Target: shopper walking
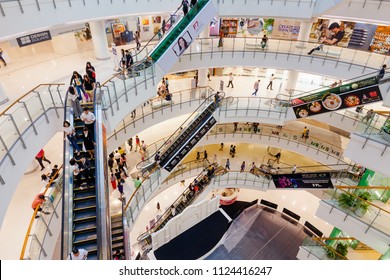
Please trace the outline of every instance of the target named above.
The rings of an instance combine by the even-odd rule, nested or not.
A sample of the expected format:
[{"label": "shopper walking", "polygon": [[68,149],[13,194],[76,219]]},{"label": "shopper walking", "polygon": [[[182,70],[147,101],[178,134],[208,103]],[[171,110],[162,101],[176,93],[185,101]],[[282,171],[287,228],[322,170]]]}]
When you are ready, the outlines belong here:
[{"label": "shopper walking", "polygon": [[[40,193],[36,195],[32,203],[32,208],[34,212],[36,208],[39,207],[37,211],[40,212],[42,212],[44,214],[50,214],[50,212],[43,211],[43,208],[41,206],[46,200],[45,195],[42,193]],[[38,215],[34,217],[36,218],[40,217]]]},{"label": "shopper walking", "polygon": [[274,74],[272,74],[270,78],[269,84],[267,85],[267,89],[273,90],[273,82],[275,79]]},{"label": "shopper walking", "polygon": [[136,144],[135,151],[136,153],[138,151],[138,147],[140,151],[141,149],[142,151],[141,146],[140,138],[137,136],[139,135],[136,135],[135,140]]},{"label": "shopper walking", "polygon": [[223,151],[224,145],[224,143],[222,143],[221,142],[219,151]]},{"label": "shopper walking", "polygon": [[367,123],[369,123],[373,117],[375,113],[374,113],[373,109],[371,109],[367,111],[366,115],[362,118],[362,122]]},{"label": "shopper walking", "polygon": [[45,161],[49,163],[50,165],[51,163],[51,161],[45,158],[45,153],[43,149],[41,149],[38,153],[35,158],[38,162],[41,167],[41,171],[45,168],[43,164],[43,161]]},{"label": "shopper walking", "polygon": [[380,70],[378,76],[378,81],[382,79],[384,77],[386,68],[387,66],[385,63]]},{"label": "shopper walking", "polygon": [[3,63],[6,68],[7,64],[3,57],[3,51],[0,47],[0,59]]},{"label": "shopper walking", "polygon": [[136,31],[135,34],[134,38],[136,42],[136,48],[138,52],[141,46],[140,39],[140,35],[139,31]]},{"label": "shopper walking", "polygon": [[234,88],[233,83],[233,78],[234,80],[233,73],[229,73],[229,79],[227,87],[229,88],[230,84],[232,88]]},{"label": "shopper walking", "polygon": [[206,149],[204,152],[204,159],[207,160],[208,156]]},{"label": "shopper walking", "polygon": [[255,82],[254,85],[254,93],[253,91],[252,96],[257,96],[257,93],[259,89],[259,86],[260,80],[259,80]]},{"label": "shopper walking", "polygon": [[292,168],[291,173],[294,174],[296,172],[297,168],[296,164],[294,164]]},{"label": "shopper walking", "polygon": [[243,161],[241,165],[240,172],[244,172],[245,168],[245,161]]},{"label": "shopper walking", "polygon": [[228,159],[226,160],[225,169],[230,171],[230,160]]}]

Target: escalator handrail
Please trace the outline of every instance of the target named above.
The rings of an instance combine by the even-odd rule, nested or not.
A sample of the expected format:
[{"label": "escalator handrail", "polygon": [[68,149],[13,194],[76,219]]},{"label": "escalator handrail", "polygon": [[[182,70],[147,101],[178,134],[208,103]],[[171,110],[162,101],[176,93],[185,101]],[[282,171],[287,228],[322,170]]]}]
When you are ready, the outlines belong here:
[{"label": "escalator handrail", "polygon": [[[153,224],[150,229],[139,235],[137,238],[138,241],[142,241],[142,240],[146,238],[153,233],[159,223],[165,220],[164,216],[165,217],[171,210],[170,210],[172,205],[173,205],[176,203],[182,198],[183,194],[187,193],[190,189],[189,185],[188,187],[184,189],[184,190],[178,197],[167,209]],[[204,170],[202,170],[197,176],[194,180],[196,179],[196,180],[203,176],[203,174]],[[208,165],[212,164],[206,159],[203,159],[202,162],[208,164]],[[199,162],[198,160],[194,160],[192,161],[185,163],[187,164],[193,162]],[[205,189],[203,187],[202,190],[198,195]],[[140,240],[138,239],[142,236],[143,238]],[[205,168],[207,167],[202,167]]]},{"label": "escalator handrail", "polygon": [[[180,133],[181,130],[185,131],[185,129],[183,126],[193,115],[198,114],[199,114],[198,109],[202,107],[207,102],[214,98],[217,93],[220,94],[220,100],[224,99],[225,94],[224,92],[220,92],[218,90],[216,94],[213,94],[206,98],[194,111],[171,135],[155,152],[146,159],[145,160],[140,162],[136,164],[137,169],[141,170],[143,168],[138,166],[144,162],[149,163],[154,161],[154,155],[158,152],[162,150],[165,146],[171,146],[168,144],[170,140],[176,140],[172,138],[179,137]],[[191,122],[186,126],[188,127],[192,122]],[[174,143],[174,141],[171,142]]]}]

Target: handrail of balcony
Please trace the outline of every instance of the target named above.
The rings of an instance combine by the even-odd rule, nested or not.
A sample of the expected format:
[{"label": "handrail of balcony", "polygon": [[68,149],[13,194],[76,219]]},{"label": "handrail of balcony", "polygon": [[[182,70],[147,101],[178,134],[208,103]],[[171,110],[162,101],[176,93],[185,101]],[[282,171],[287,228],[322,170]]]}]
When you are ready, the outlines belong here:
[{"label": "handrail of balcony", "polygon": [[324,250],[324,255],[322,256],[317,256],[316,253],[317,252],[309,251],[309,253],[314,255],[321,259],[322,259],[327,255],[326,252],[329,251],[330,251],[337,256],[337,259],[343,260],[347,260],[347,258],[338,252],[331,246],[330,246],[323,242],[322,241],[321,239],[317,239],[316,237],[308,237],[303,240],[302,246],[308,246],[306,247],[317,246],[322,247]]},{"label": "handrail of balcony", "polygon": [[63,83],[50,83],[46,84],[40,84],[35,87],[20,97],[12,103],[5,109],[0,113],[0,117],[2,116],[15,105],[20,102],[20,100],[24,99],[27,96],[31,93],[35,93],[35,90],[40,87],[43,86],[59,86],[66,85]]},{"label": "handrail of balcony", "polygon": [[[36,220],[36,215],[37,217],[38,210],[41,206],[42,205],[38,205],[34,210],[34,212],[30,220],[30,221],[24,240],[20,255],[20,260],[24,260],[25,258],[25,254],[27,247],[28,242],[30,238],[33,225]],[[43,193],[45,195],[50,187],[51,187],[55,180],[60,179],[55,177],[60,175],[59,174],[63,166],[61,165],[53,176],[50,180],[48,184],[47,184]],[[49,223],[48,227],[50,225]],[[41,244],[42,246],[44,245],[42,244]]]}]

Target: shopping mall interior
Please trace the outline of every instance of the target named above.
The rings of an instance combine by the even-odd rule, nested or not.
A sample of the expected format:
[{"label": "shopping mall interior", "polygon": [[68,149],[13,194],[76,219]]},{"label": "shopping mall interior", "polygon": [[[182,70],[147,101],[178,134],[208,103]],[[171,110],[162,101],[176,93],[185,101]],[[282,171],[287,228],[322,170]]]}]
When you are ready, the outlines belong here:
[{"label": "shopping mall interior", "polygon": [[390,258],[390,122],[390,78],[388,67],[390,63],[390,3],[386,1],[364,0],[202,0],[185,2],[177,0],[113,1],[76,0],[62,1],[21,0],[17,1],[0,1],[0,198],[0,260],[59,260],[76,257],[75,249],[88,251],[88,259],[169,260],[385,260]]}]

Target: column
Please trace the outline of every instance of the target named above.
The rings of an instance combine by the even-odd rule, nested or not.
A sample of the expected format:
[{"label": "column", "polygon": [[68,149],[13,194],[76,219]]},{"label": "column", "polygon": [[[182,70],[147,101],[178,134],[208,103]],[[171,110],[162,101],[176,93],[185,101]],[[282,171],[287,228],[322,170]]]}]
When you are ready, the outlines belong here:
[{"label": "column", "polygon": [[108,44],[105,31],[105,25],[104,21],[96,21],[92,22],[89,22],[92,38],[95,54],[96,58],[99,60],[106,60],[110,59],[109,54],[108,48]]},{"label": "column", "polygon": [[2,105],[8,102],[9,100],[9,99],[6,94],[3,86],[1,82],[0,83],[0,105]]},{"label": "column", "polygon": [[210,42],[210,40],[203,39],[205,38],[209,38],[210,36],[210,28],[208,24],[207,24],[203,31],[200,33],[199,38],[202,39],[201,42],[202,45],[208,45]]},{"label": "column", "polygon": [[[301,21],[300,28],[298,36],[298,41],[308,41],[309,39],[312,23],[312,21]],[[305,48],[305,42],[298,42],[296,46],[298,48]]]},{"label": "column", "polygon": [[208,86],[208,79],[207,77],[208,69],[206,68],[202,69],[198,69],[198,87],[204,87]]},{"label": "column", "polygon": [[298,80],[299,74],[299,72],[293,71],[289,71],[288,74],[285,90],[286,89],[289,93],[292,89],[292,93],[291,91],[292,94],[296,86]]}]

